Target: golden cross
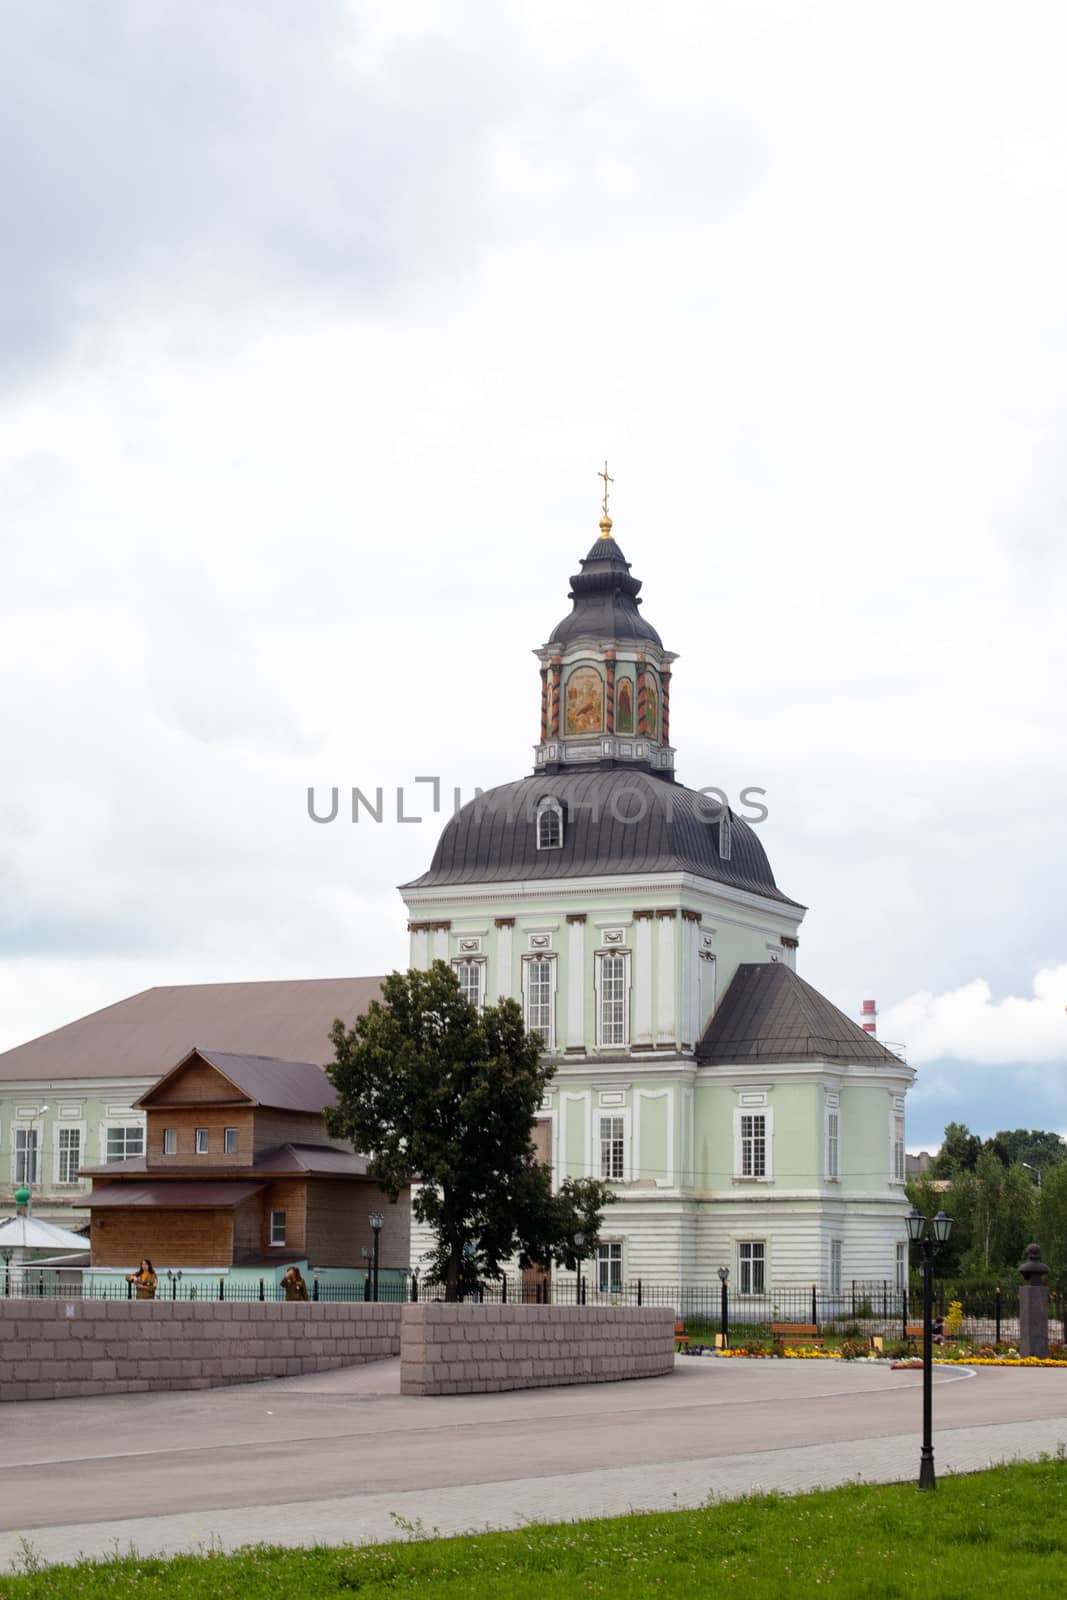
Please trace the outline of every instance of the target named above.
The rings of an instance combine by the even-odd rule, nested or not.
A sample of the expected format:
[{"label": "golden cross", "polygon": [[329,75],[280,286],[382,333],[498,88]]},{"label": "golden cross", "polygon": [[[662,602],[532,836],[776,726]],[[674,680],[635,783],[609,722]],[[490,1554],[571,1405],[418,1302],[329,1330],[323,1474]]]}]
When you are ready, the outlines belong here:
[{"label": "golden cross", "polygon": [[608,504],[609,492],[608,485],[614,482],[613,478],[609,476],[607,470],[608,464],[605,459],[604,470],[596,474],[604,480],[603,511],[606,518],[608,514]]}]

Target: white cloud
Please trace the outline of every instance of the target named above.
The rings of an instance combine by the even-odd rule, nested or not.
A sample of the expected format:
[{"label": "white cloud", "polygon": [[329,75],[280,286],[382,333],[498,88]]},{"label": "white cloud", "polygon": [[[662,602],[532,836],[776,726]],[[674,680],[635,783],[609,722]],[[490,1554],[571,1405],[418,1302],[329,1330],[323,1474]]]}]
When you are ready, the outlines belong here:
[{"label": "white cloud", "polygon": [[1027,997],[1008,996],[995,1000],[990,984],[981,978],[939,995],[919,991],[883,1012],[880,1029],[883,1037],[906,1041],[909,1062],[916,1063],[964,1060],[993,1066],[1053,1062],[1067,1067],[1067,963],[1038,971],[1033,980],[1033,993]]}]

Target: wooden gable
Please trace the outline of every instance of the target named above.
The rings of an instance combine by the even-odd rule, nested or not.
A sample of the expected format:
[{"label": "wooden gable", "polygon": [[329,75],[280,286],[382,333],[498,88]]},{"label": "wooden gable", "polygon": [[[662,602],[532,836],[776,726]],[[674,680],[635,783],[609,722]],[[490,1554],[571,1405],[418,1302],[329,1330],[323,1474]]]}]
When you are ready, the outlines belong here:
[{"label": "wooden gable", "polygon": [[219,1104],[249,1106],[256,1104],[251,1096],[239,1088],[197,1050],[194,1050],[140,1098],[137,1104],[147,1110],[158,1110],[167,1106],[185,1106]]}]

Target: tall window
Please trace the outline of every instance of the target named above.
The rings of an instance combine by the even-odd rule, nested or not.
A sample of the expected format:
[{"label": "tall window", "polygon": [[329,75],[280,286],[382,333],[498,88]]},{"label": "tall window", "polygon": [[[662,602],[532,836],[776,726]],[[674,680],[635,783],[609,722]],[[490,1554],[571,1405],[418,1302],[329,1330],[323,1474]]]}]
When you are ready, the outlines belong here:
[{"label": "tall window", "polygon": [[738,1268],[739,1288],[741,1295],[762,1295],[765,1291],[765,1243],[761,1241],[739,1241],[738,1246]]},{"label": "tall window", "polygon": [[272,1210],[270,1216],[270,1246],[284,1246],[286,1242],[286,1212],[282,1210]]},{"label": "tall window", "polygon": [[552,798],[539,803],[536,820],[536,845],[538,850],[547,849],[557,849],[562,847],[563,820],[561,805]]},{"label": "tall window", "polygon": [[599,956],[597,960],[598,992],[598,1042],[603,1046],[625,1046],[628,1041],[629,986],[628,959],[626,954],[612,953]]},{"label": "tall window", "polygon": [[234,1127],[229,1127],[224,1129],[224,1154],[236,1154],[238,1150],[238,1129]]},{"label": "tall window", "polygon": [[826,1113],[826,1177],[830,1180],[838,1180],[840,1175],[839,1156],[839,1111],[837,1107],[829,1106]]},{"label": "tall window", "polygon": [[842,1289],[842,1242],[838,1240],[830,1240],[830,1293],[835,1296],[840,1296]]},{"label": "tall window", "polygon": [[896,1246],[896,1286],[899,1293],[907,1289],[908,1283],[908,1242],[899,1240]]},{"label": "tall window", "polygon": [[163,1132],[162,1154],[167,1155],[173,1155],[177,1153],[177,1130],[174,1128],[165,1128]]},{"label": "tall window", "polygon": [[600,1178],[604,1180],[622,1181],[625,1173],[625,1117],[613,1115],[599,1118]]},{"label": "tall window", "polygon": [[892,1177],[895,1182],[904,1183],[906,1174],[905,1165],[905,1122],[903,1114],[895,1112],[893,1116],[892,1131]]},{"label": "tall window", "polygon": [[740,1176],[744,1178],[764,1178],[767,1174],[767,1134],[765,1113],[742,1113],[740,1120]]},{"label": "tall window", "polygon": [[57,1183],[62,1184],[72,1184],[77,1182],[81,1159],[81,1129],[73,1127],[59,1127],[58,1132],[58,1164]]},{"label": "tall window", "polygon": [[526,1029],[540,1033],[550,1048],[553,1043],[555,972],[554,958],[535,956],[523,961],[523,975]]},{"label": "tall window", "polygon": [[38,1133],[36,1129],[15,1129],[15,1185],[26,1184],[32,1185],[38,1183]]},{"label": "tall window", "polygon": [[484,961],[460,961],[455,963],[455,970],[462,993],[473,1006],[480,1009],[483,997],[483,980],[485,965]]},{"label": "tall window", "polygon": [[106,1161],[111,1162],[139,1157],[144,1154],[145,1132],[143,1124],[129,1126],[112,1126],[107,1129]]},{"label": "tall window", "polygon": [[206,1154],[209,1150],[209,1129],[201,1127],[195,1129],[195,1154]]},{"label": "tall window", "polygon": [[617,1294],[622,1292],[622,1243],[613,1241],[598,1243],[596,1259],[598,1291],[603,1294]]}]

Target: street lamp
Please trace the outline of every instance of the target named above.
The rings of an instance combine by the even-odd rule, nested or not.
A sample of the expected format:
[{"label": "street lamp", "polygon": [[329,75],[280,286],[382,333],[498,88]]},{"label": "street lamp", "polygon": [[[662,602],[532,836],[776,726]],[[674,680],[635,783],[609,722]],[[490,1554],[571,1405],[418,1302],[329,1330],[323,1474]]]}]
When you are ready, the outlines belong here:
[{"label": "street lamp", "polygon": [[1025,1162],[1020,1163],[1025,1169],[1030,1171],[1035,1175],[1036,1187],[1040,1190],[1042,1181],[1040,1168],[1034,1166]]},{"label": "street lamp", "polygon": [[583,1248],[586,1241],[584,1233],[579,1231],[573,1237],[577,1261],[577,1287],[576,1304],[580,1305],[585,1303],[584,1300],[581,1265],[582,1261]]},{"label": "street lamp", "polygon": [[720,1315],[722,1346],[723,1350],[728,1348],[728,1290],[729,1268],[725,1266],[720,1266],[717,1271],[721,1287],[721,1302]]},{"label": "street lamp", "polygon": [[376,1211],[370,1214],[369,1219],[370,1225],[373,1231],[373,1265],[372,1269],[373,1281],[372,1300],[377,1303],[379,1296],[379,1264],[381,1231],[384,1225],[384,1217],[383,1213]]},{"label": "street lamp", "polygon": [[909,1241],[922,1246],[923,1292],[923,1437],[918,1485],[920,1490],[933,1490],[936,1486],[932,1437],[932,1314],[933,1260],[936,1250],[949,1239],[953,1219],[942,1210],[928,1223],[924,1215],[914,1207],[906,1219]]}]

